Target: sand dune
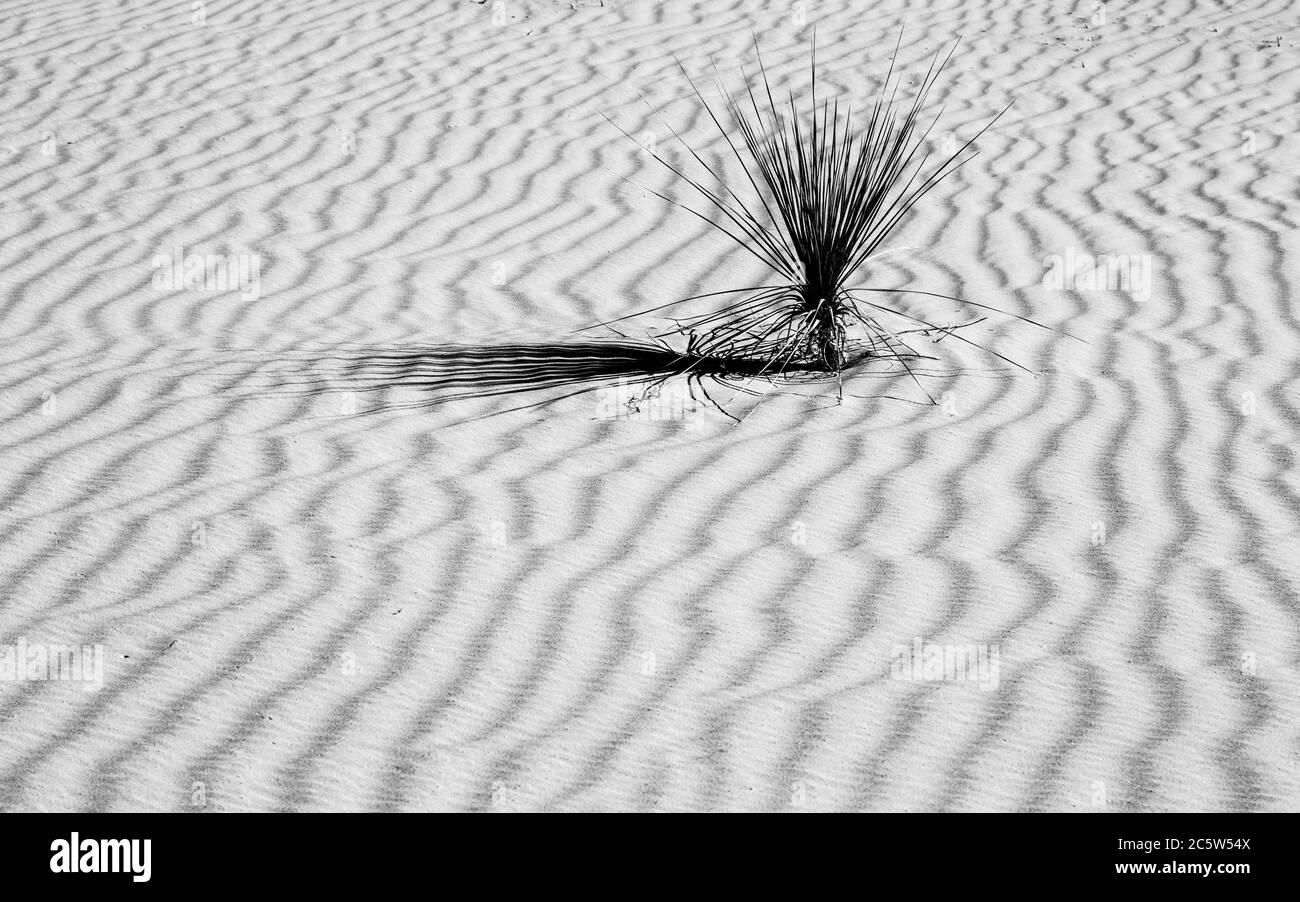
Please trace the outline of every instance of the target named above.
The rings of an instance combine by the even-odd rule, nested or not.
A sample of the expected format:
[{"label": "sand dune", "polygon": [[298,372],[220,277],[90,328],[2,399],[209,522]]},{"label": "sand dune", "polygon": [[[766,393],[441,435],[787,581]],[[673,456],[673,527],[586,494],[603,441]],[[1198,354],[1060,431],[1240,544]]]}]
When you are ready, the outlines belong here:
[{"label": "sand dune", "polygon": [[[610,810],[1294,810],[1300,803],[1300,568],[1297,563],[1300,340],[1295,153],[1300,28],[1286,2],[1081,4],[816,0],[806,8],[758,2],[284,2],[83,4],[5,0],[0,123],[0,644],[101,646],[103,685],[0,679],[0,809],[11,810]],[[764,276],[740,249],[641,187],[668,191],[673,179],[601,117],[668,148],[674,140],[638,92],[715,161],[726,151],[672,59],[708,82],[710,54],[735,87],[758,34],[773,78],[803,91],[815,25],[821,90],[868,100],[905,25],[898,62],[913,69],[960,34],[963,41],[935,95],[946,107],[936,142],[964,139],[1013,99],[976,159],[919,205],[870,274],[873,284],[963,295],[1034,317],[1083,341],[994,316],[972,332],[1040,376],[946,340],[922,386],[883,367],[833,387],[753,398],[718,390],[741,424],[674,391],[637,403],[634,388],[431,403],[417,378],[349,382],[344,364],[441,345],[565,341],[589,322]],[[916,642],[996,652],[998,669],[981,682],[919,679],[898,658]],[[159,288],[158,275],[188,253],[232,259],[223,285]],[[1127,286],[1089,283],[1083,255],[1131,267]],[[898,297],[907,309],[955,323],[969,316],[948,302]],[[1058,291],[1044,275],[1069,264]]]}]

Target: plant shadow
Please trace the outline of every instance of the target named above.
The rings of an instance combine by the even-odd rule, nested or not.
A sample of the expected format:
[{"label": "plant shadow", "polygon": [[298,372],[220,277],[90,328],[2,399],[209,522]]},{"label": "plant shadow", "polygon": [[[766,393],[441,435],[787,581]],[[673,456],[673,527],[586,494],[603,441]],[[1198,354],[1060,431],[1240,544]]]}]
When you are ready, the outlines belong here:
[{"label": "plant shadow", "polygon": [[671,379],[682,379],[693,402],[709,405],[729,417],[737,419],[709,393],[709,382],[760,397],[778,383],[834,381],[835,374],[811,368],[787,368],[776,379],[770,359],[744,356],[703,356],[675,351],[663,345],[630,340],[612,341],[548,342],[493,345],[436,345],[342,351],[312,357],[305,368],[296,368],[292,378],[281,380],[280,386],[302,388],[313,394],[329,392],[366,393],[403,389],[422,392],[421,400],[399,404],[383,403],[382,408],[432,406],[456,401],[547,392],[545,398],[493,413],[547,406],[572,396],[612,387],[639,386],[651,393]]}]

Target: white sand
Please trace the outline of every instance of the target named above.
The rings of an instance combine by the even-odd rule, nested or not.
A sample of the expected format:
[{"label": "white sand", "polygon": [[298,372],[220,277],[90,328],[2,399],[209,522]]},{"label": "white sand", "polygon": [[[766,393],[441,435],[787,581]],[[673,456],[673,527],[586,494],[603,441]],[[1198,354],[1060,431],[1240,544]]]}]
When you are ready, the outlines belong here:
[{"label": "white sand", "polygon": [[[928,385],[940,407],[883,398],[921,394],[898,374],[851,380],[847,402],[771,395],[739,426],[711,410],[676,419],[609,419],[610,396],[583,394],[546,407],[475,420],[528,399],[506,397],[421,409],[419,391],[313,397],[270,393],[267,369],[314,349],[397,349],[423,343],[551,340],[594,320],[765,276],[722,236],[618,176],[661,189],[673,180],[599,116],[673,146],[637,89],[711,155],[725,151],[671,59],[708,81],[708,53],[736,88],[756,29],[774,78],[803,89],[812,27],[795,28],[788,2],[508,2],[500,25],[491,2],[211,2],[200,25],[186,3],[3,2],[0,156],[0,643],[102,645],[100,691],[64,682],[0,681],[0,809],[838,809],[1294,810],[1300,803],[1300,624],[1295,447],[1300,427],[1296,144],[1299,26],[1287,2],[939,3],[812,0],[824,91],[869,100],[902,24],[908,73],[960,33],[965,39],[934,95],[961,140],[1014,98],[1014,110],[980,141],[981,156],[924,201],[893,237],[872,283],[960,294],[1042,319],[1087,343],[997,317],[967,333],[1043,373],[1036,378],[947,340]],[[151,261],[178,246],[197,253],[259,254],[260,292],[158,290]],[[924,642],[997,647],[998,685],[892,679],[893,649]],[[1150,264],[1149,292],[1043,287],[1046,258],[1069,253],[1136,255]],[[895,298],[919,314],[961,320],[945,301]]]}]

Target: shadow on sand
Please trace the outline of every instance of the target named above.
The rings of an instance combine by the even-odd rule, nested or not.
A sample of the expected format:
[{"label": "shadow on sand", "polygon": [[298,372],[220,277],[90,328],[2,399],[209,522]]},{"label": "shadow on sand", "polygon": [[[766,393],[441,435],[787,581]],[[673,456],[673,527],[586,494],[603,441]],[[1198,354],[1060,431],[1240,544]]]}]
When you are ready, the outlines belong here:
[{"label": "shadow on sand", "polygon": [[412,404],[382,406],[430,406],[453,401],[508,395],[525,395],[551,389],[545,398],[508,409],[517,410],[549,405],[568,397],[613,386],[643,386],[650,392],[670,379],[683,378],[691,399],[736,418],[713,398],[706,383],[712,382],[749,395],[764,395],[776,384],[835,381],[836,374],[810,368],[787,368],[775,379],[772,361],[766,358],[700,356],[677,352],[659,345],[632,341],[593,341],[576,343],[538,343],[480,346],[435,345],[395,349],[340,351],[328,356],[316,356],[285,385],[307,388],[311,392],[377,392],[392,389],[419,390],[428,396]]}]

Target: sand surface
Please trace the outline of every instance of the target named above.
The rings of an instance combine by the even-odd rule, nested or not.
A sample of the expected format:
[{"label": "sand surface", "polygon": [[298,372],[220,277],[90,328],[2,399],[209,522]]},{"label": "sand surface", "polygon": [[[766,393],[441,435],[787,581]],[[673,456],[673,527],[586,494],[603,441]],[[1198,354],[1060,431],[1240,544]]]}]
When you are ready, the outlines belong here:
[{"label": "sand surface", "polygon": [[[0,680],[0,809],[121,810],[1293,810],[1300,806],[1300,482],[1297,478],[1300,248],[1296,241],[1300,20],[1289,2],[992,3],[813,0],[805,7],[767,0],[528,2],[75,2],[4,0],[0,19],[0,644],[100,646],[103,684]],[[754,261],[706,225],[652,195],[674,180],[600,115],[680,156],[664,119],[716,161],[726,151],[672,59],[709,85],[709,54],[733,88],[752,70],[755,33],[775,81],[803,92],[815,25],[822,92],[868,101],[905,26],[898,63],[915,76],[940,46],[964,37],[934,96],[946,108],[934,141],[964,140],[1011,100],[1014,107],[979,143],[981,154],[913,211],[868,276],[873,284],[962,295],[1034,317],[1083,341],[994,316],[968,333],[1040,373],[1032,376],[952,340],[932,345],[931,406],[906,376],[885,368],[828,388],[725,400],[744,422],[664,398],[634,411],[634,390],[475,399],[432,407],[417,384],[307,394],[276,376],[322,354],[368,359],[436,343],[563,341],[592,321],[765,276]],[[258,290],[158,287],[155,273],[174,252],[257,256]],[[997,653],[996,680],[899,679],[898,650],[917,642]],[[1131,285],[1043,284],[1052,261],[1119,254],[1147,273]],[[896,297],[907,309],[955,323],[972,315],[943,300]],[[556,403],[483,417],[546,396]]]}]

